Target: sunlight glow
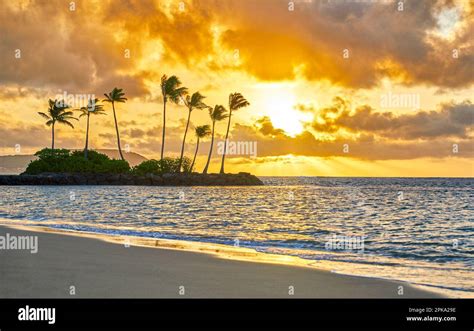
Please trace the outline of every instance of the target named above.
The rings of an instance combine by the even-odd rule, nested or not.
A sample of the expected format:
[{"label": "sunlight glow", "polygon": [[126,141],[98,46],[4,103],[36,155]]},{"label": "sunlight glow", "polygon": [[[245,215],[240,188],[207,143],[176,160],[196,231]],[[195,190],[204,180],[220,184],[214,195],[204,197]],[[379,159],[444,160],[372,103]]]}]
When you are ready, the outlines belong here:
[{"label": "sunlight glow", "polygon": [[295,109],[298,102],[298,100],[294,94],[289,88],[272,84],[266,88],[263,99],[265,107],[265,113],[270,119],[275,128],[284,130],[287,135],[295,136],[303,131],[304,127],[303,123],[311,120],[311,114],[301,112]]}]

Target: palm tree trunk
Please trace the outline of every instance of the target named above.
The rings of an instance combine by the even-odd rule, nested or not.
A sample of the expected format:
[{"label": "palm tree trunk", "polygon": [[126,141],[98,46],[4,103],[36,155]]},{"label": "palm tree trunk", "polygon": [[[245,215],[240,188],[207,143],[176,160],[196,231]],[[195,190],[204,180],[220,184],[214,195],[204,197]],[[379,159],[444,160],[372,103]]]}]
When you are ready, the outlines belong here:
[{"label": "palm tree trunk", "polygon": [[52,147],[51,147],[53,151],[54,149],[54,141],[55,137],[54,132],[54,128],[55,124],[53,122],[52,127]]},{"label": "palm tree trunk", "polygon": [[122,160],[124,160],[124,159],[121,148],[119,132],[118,127],[117,119],[115,109],[113,101],[112,103],[113,112],[114,118],[115,126],[117,138],[117,141],[119,154]]},{"label": "palm tree trunk", "polygon": [[87,117],[86,135],[86,139],[84,152],[84,156],[87,161],[88,158],[88,146],[89,130],[89,126],[90,114],[88,114]]},{"label": "palm tree trunk", "polygon": [[178,172],[182,171],[181,170],[181,167],[183,158],[185,143],[187,133],[190,121],[191,111],[191,109],[189,109],[187,123],[183,139],[182,145],[180,158]]},{"label": "palm tree trunk", "polygon": [[166,117],[166,101],[164,98],[163,111],[163,120],[162,137],[161,154],[161,162],[163,159],[164,150],[165,140],[165,135]]},{"label": "palm tree trunk", "polygon": [[199,136],[197,139],[197,143],[193,159],[189,172],[192,172],[195,162],[198,151],[199,145]]},{"label": "palm tree trunk", "polygon": [[214,139],[214,135],[215,121],[213,121],[212,132],[211,143],[208,158],[206,165],[203,171],[204,174],[207,174],[208,169],[212,153]]},{"label": "palm tree trunk", "polygon": [[224,145],[224,149],[222,157],[220,172],[222,175],[224,172],[224,165],[226,152],[228,136],[230,127],[231,120],[232,110],[230,110],[228,123],[226,135]]}]

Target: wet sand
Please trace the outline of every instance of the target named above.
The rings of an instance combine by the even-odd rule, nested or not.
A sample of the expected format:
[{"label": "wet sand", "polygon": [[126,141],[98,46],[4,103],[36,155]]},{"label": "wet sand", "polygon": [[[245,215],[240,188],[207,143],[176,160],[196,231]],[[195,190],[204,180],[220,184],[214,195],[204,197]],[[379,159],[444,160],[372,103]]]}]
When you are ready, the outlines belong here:
[{"label": "wet sand", "polygon": [[[442,296],[412,286],[406,283],[370,278],[343,275],[305,266],[302,259],[259,253],[252,250],[220,245],[212,245],[166,240],[131,238],[97,235],[66,232],[56,232],[42,228],[8,227],[1,225],[0,236],[38,236],[38,252],[34,255],[28,250],[0,250],[0,298],[68,298],[72,297],[89,298],[303,298],[433,298]],[[399,295],[399,286],[403,286],[403,295]]]}]

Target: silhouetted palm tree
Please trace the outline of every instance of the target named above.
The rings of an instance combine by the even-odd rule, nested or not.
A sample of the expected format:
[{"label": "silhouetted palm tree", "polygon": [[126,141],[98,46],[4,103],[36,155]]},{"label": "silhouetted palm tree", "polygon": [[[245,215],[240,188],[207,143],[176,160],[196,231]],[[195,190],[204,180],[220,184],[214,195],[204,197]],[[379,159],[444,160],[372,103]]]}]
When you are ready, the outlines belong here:
[{"label": "silhouetted palm tree", "polygon": [[181,171],[181,167],[183,158],[186,137],[190,121],[191,113],[193,109],[205,109],[209,107],[202,101],[206,98],[198,92],[196,92],[191,95],[193,96],[186,95],[186,98],[183,99],[184,103],[188,109],[188,115],[187,122],[183,139],[180,158],[178,171]]},{"label": "silhouetted palm tree", "polygon": [[201,138],[203,138],[211,134],[211,130],[209,125],[202,125],[204,126],[199,126],[195,128],[195,134],[197,138],[196,148],[195,151],[194,156],[189,172],[192,172],[195,162],[199,147],[200,139]]},{"label": "silhouetted palm tree", "polygon": [[124,97],[125,93],[124,94],[123,89],[119,89],[115,87],[109,94],[105,93],[106,99],[103,100],[103,102],[108,102],[112,104],[114,119],[116,132],[118,149],[121,159],[124,160],[124,159],[121,148],[119,131],[118,129],[118,125],[117,118],[115,110],[115,102],[121,103],[125,103],[128,99]]},{"label": "silhouetted palm tree", "polygon": [[224,149],[222,157],[220,173],[223,174],[224,172],[224,166],[226,151],[228,136],[230,127],[232,112],[233,111],[250,105],[248,101],[239,93],[231,93],[229,96],[229,109],[228,124],[225,139],[224,145]]},{"label": "silhouetted palm tree", "polygon": [[220,121],[228,117],[227,112],[227,110],[221,105],[217,105],[213,108],[209,107],[209,114],[211,118],[212,122],[212,128],[211,143],[207,162],[203,172],[205,174],[207,173],[212,153],[214,138],[215,129],[215,125],[216,121]]},{"label": "silhouetted palm tree", "polygon": [[188,88],[180,87],[181,81],[175,76],[168,77],[164,74],[161,79],[161,90],[163,98],[163,123],[162,134],[161,157],[161,162],[163,159],[164,148],[165,142],[166,118],[166,104],[168,100],[172,101],[172,102],[177,104],[181,100],[182,96],[186,94]]},{"label": "silhouetted palm tree", "polygon": [[77,121],[77,118],[73,117],[73,112],[69,111],[66,111],[66,109],[70,108],[64,101],[60,101],[48,99],[49,107],[47,113],[41,112],[37,113],[47,120],[46,125],[52,127],[52,145],[51,149],[54,150],[55,136],[55,124],[58,123],[67,125],[74,129],[73,124],[69,121],[73,119]]},{"label": "silhouetted palm tree", "polygon": [[79,108],[78,111],[82,112],[79,116],[79,118],[86,116],[87,116],[86,135],[85,145],[84,152],[84,156],[87,161],[88,157],[88,148],[90,120],[90,115],[105,115],[106,113],[103,109],[103,105],[98,104],[99,100],[97,98],[93,100],[89,98],[87,106]]}]

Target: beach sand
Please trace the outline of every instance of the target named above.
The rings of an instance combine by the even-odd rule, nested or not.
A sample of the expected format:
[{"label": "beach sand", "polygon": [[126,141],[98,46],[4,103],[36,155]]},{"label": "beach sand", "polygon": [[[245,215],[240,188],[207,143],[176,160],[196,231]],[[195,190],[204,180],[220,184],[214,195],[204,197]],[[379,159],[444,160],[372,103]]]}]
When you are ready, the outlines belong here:
[{"label": "beach sand", "polygon": [[[211,245],[176,241],[133,238],[127,240],[131,245],[124,245],[124,237],[118,237],[76,233],[56,232],[43,228],[7,227],[0,225],[0,236],[38,236],[38,252],[34,255],[28,250],[0,250],[0,298],[68,298],[72,297],[89,298],[303,298],[435,298],[441,295],[413,287],[406,283],[371,278],[342,275],[306,266],[307,261],[296,258],[259,253],[249,249],[242,249],[221,245]],[[403,295],[398,294],[399,286],[403,286]],[[76,295],[70,295],[72,285]],[[295,294],[290,296],[291,287]]]}]

